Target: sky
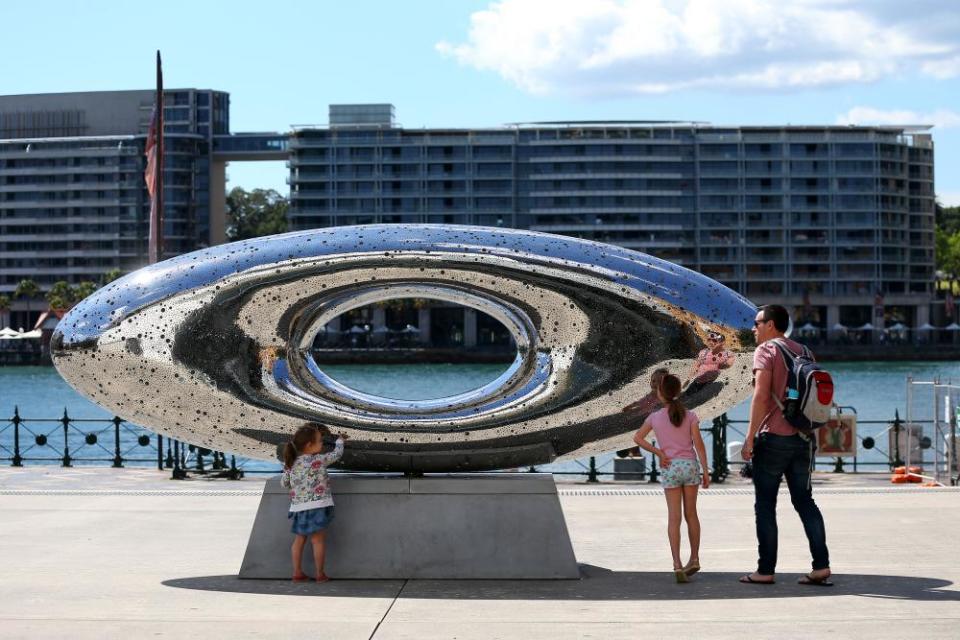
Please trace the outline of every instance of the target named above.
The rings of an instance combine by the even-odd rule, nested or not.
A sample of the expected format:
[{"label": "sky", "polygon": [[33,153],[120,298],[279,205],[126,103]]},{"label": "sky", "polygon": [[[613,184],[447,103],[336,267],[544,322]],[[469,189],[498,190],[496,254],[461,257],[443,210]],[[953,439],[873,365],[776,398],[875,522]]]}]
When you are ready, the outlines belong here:
[{"label": "sky", "polygon": [[[159,3],[48,0],[42,3],[0,3],[0,94],[12,94],[152,88],[155,50],[162,51],[166,87],[216,88],[230,93],[232,131],[283,131],[296,124],[326,124],[329,103],[393,102],[399,124],[406,127],[491,127],[507,123],[558,120],[691,120],[721,125],[932,124],[936,151],[936,190],[941,203],[960,206],[960,5],[954,0],[588,0],[391,0],[232,2],[163,0]],[[229,185],[287,191],[284,163],[232,163],[228,169]]]}]

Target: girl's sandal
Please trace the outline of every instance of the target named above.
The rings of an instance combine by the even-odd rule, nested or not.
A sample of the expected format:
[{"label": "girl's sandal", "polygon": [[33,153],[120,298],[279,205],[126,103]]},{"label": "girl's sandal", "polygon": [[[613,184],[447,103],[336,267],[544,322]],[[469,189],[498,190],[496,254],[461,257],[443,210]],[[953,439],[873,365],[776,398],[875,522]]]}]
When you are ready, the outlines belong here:
[{"label": "girl's sandal", "polygon": [[309,576],[305,574],[302,574],[298,575],[294,575],[291,579],[292,582],[306,582],[310,580]]},{"label": "girl's sandal", "polygon": [[314,579],[318,583],[324,583],[330,581],[330,578],[324,574],[321,574]]},{"label": "girl's sandal", "polygon": [[688,577],[693,575],[700,571],[701,567],[698,561],[691,561],[683,567],[683,571]]},{"label": "girl's sandal", "polygon": [[678,584],[684,583],[688,583],[689,581],[688,577],[683,568],[679,569],[674,569],[674,573],[676,580]]}]

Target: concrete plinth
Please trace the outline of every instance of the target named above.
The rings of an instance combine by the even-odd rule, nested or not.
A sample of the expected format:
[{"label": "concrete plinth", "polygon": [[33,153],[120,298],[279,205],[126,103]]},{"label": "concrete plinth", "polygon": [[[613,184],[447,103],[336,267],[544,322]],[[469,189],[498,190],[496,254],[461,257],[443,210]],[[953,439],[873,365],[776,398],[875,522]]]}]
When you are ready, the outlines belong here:
[{"label": "concrete plinth", "polygon": [[[579,572],[553,478],[548,474],[526,474],[487,476],[430,476],[417,478],[344,474],[333,476],[331,485],[336,504],[335,517],[327,536],[326,573],[333,578],[364,579],[577,579]],[[287,514],[290,499],[275,477],[266,483],[239,575],[243,578],[289,578],[291,574],[290,546],[293,539]],[[313,566],[309,542],[304,554],[304,571],[312,576]]]}]

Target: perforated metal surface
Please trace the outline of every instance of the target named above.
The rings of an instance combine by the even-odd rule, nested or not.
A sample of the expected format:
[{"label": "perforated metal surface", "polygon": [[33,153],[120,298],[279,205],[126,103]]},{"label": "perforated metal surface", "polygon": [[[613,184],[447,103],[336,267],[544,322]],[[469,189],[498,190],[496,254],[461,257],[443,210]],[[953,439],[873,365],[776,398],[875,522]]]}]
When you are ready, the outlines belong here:
[{"label": "perforated metal surface", "polygon": [[[153,265],[111,283],[76,306],[59,324],[51,345],[55,364],[65,379],[86,396],[124,418],[197,445],[267,460],[304,420],[322,422],[351,436],[342,466],[357,470],[463,471],[516,467],[584,456],[631,446],[631,433],[658,404],[650,389],[651,373],[663,366],[686,381],[694,377],[693,366],[709,335],[721,336],[725,351],[722,369],[688,387],[683,399],[704,421],[742,400],[749,391],[754,307],[746,299],[704,276],[657,258],[609,245],[526,231],[427,225],[380,225],[324,229],[255,239],[202,250]],[[351,390],[325,375],[312,359],[311,346],[326,322],[347,310],[382,300],[413,297],[432,298],[472,307],[494,316],[510,330],[519,351],[505,374],[484,387],[453,397],[423,401],[400,401]]]}]

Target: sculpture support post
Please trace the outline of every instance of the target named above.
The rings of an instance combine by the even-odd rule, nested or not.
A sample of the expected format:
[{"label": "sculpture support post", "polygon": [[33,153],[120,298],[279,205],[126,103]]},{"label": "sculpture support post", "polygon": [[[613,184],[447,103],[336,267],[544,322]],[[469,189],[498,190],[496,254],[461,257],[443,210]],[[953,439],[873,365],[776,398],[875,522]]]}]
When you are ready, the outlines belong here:
[{"label": "sculpture support post", "polygon": [[[416,477],[337,474],[330,476],[336,503],[335,516],[328,533],[326,573],[334,578],[381,579],[575,579],[580,576],[553,478],[548,474],[521,473],[479,476],[443,475]],[[293,537],[287,515],[289,498],[276,477],[267,481],[239,574],[240,578],[289,578],[291,574],[290,547]],[[309,548],[304,554],[304,571],[313,574],[312,558]]]}]

